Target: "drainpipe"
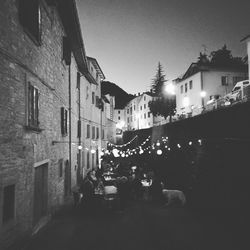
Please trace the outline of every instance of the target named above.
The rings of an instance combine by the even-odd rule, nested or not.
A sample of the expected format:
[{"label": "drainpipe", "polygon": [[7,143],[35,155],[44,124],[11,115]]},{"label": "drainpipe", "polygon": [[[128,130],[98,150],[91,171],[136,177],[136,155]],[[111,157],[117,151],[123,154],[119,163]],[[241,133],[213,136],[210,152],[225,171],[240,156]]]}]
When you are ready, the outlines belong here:
[{"label": "drainpipe", "polygon": [[71,63],[69,63],[68,78],[69,76],[69,168],[70,172],[69,170],[70,188],[71,186],[71,164],[72,166],[71,160],[72,156],[71,155],[71,144],[72,140],[71,135],[71,109],[72,111],[71,102]]}]

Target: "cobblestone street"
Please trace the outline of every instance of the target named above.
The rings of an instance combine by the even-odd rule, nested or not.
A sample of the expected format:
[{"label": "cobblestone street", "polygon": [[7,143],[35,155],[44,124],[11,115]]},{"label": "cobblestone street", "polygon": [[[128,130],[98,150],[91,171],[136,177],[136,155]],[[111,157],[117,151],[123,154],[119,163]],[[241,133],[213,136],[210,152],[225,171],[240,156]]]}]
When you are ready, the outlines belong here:
[{"label": "cobblestone street", "polygon": [[71,209],[59,215],[55,216],[46,228],[45,228],[33,238],[28,246],[25,250],[42,250],[67,249],[74,250],[78,249],[91,250],[107,249],[111,250],[115,249],[124,250],[137,250],[141,249],[146,250],[177,250],[181,249],[185,250],[232,249],[241,249],[237,241],[223,226],[208,219],[199,219],[184,208],[165,208],[143,203],[132,203],[124,212],[113,212],[107,211],[101,214],[84,215],[80,209]]}]

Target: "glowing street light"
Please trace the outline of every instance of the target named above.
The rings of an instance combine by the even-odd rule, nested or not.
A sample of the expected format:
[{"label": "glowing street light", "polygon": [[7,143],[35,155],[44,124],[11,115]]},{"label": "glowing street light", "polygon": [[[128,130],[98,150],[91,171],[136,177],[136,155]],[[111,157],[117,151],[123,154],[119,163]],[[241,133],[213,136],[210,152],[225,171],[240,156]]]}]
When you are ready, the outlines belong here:
[{"label": "glowing street light", "polygon": [[175,86],[172,81],[170,81],[166,84],[165,89],[165,91],[166,93],[171,95],[175,95]]},{"label": "glowing street light", "polygon": [[202,91],[201,90],[200,95],[202,98],[206,97],[206,93],[207,95],[206,91]]},{"label": "glowing street light", "polygon": [[204,110],[204,98],[206,97],[207,93],[205,91],[201,91],[200,94],[200,95],[202,99],[202,107]]}]

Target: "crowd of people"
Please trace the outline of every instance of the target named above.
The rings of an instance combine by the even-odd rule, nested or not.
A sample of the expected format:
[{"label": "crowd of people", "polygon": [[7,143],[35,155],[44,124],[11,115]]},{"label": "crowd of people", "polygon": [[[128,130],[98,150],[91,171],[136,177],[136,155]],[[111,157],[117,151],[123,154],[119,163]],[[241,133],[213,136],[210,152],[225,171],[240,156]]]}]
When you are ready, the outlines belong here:
[{"label": "crowd of people", "polygon": [[[163,190],[164,186],[161,180],[152,171],[146,174],[143,174],[138,171],[130,171],[127,175],[121,174],[107,175],[105,179],[105,174],[99,169],[96,171],[94,170],[87,173],[86,177],[82,181],[78,188],[75,188],[73,191],[74,200],[76,206],[79,205],[83,207],[84,209],[92,211],[99,207],[106,204],[110,204],[119,210],[125,209],[131,201],[144,201],[151,202],[155,204],[163,204],[164,202]],[[147,181],[148,185],[143,185],[143,180]]]}]

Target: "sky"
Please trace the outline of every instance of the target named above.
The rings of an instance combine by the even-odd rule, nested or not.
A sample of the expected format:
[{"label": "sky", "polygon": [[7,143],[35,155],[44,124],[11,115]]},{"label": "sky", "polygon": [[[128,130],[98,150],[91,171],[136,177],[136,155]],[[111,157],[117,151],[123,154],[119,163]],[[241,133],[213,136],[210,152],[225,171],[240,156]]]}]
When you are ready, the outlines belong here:
[{"label": "sky", "polygon": [[245,0],[230,1],[226,0],[115,0],[77,0],[78,9],[85,48],[87,56],[96,58],[107,80],[115,83],[127,92],[131,94],[141,93],[148,90],[156,72],[158,63],[161,62],[167,80],[173,79],[184,73],[192,62],[196,61],[200,52],[206,51],[207,54],[220,48],[225,44],[232,52],[233,56],[245,56],[247,53],[246,44],[239,41],[244,37],[250,34],[250,23],[249,19],[250,1]]}]

